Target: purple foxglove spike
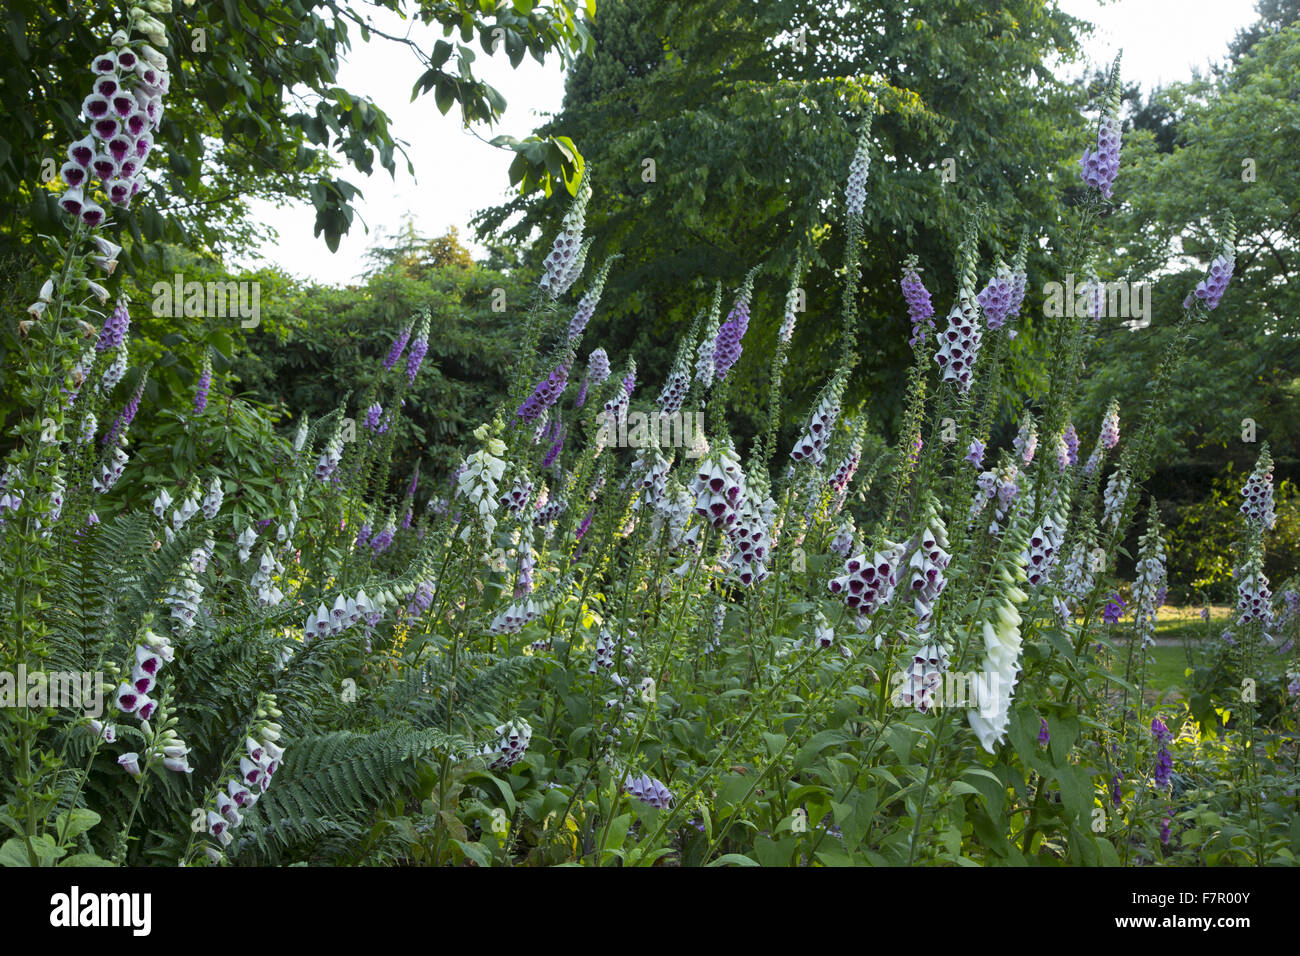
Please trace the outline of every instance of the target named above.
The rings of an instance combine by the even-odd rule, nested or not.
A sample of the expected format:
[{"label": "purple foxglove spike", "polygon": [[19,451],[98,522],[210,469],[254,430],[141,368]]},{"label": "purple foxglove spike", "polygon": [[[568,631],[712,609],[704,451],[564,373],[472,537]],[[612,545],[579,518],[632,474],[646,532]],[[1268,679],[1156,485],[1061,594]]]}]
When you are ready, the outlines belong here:
[{"label": "purple foxglove spike", "polygon": [[912,256],[908,258],[900,284],[907,305],[913,333],[909,341],[910,345],[924,345],[928,334],[933,334],[935,326],[933,321],[934,311],[930,294],[923,284],[919,274],[916,257]]},{"label": "purple foxglove spike", "polygon": [[388,354],[383,363],[383,367],[386,371],[391,370],[401,356],[406,346],[412,332],[412,324],[408,323],[394,340]]},{"label": "purple foxglove spike", "polygon": [[200,414],[206,409],[212,378],[212,370],[210,362],[205,362],[197,383],[194,407],[195,414]]}]

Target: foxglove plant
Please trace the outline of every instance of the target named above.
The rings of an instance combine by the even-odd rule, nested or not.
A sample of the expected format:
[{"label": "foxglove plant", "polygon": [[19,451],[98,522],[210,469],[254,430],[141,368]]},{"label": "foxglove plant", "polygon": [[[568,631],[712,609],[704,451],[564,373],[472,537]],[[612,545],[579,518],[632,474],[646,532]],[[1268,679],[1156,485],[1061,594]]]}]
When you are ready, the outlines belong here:
[{"label": "foxglove plant", "polygon": [[1065,535],[1065,518],[1059,513],[1045,516],[1042,522],[1029,537],[1028,546],[1022,557],[1027,583],[1036,588],[1046,584],[1053,572]]},{"label": "foxglove plant", "polygon": [[1134,625],[1138,637],[1144,647],[1153,646],[1158,611],[1166,588],[1165,550],[1161,537],[1161,527],[1156,505],[1152,500],[1146,533],[1139,540],[1139,557],[1135,567],[1136,576],[1133,587]]},{"label": "foxglove plant", "polygon": [[194,405],[194,414],[201,414],[206,409],[210,392],[213,372],[210,359],[206,356],[196,385]]},{"label": "foxglove plant", "polygon": [[947,584],[945,573],[952,557],[945,549],[948,544],[946,529],[940,516],[937,502],[932,500],[926,509],[928,515],[924,528],[910,548],[910,557],[906,560],[911,573],[909,585],[919,634],[924,635],[929,632],[935,603]]},{"label": "foxglove plant", "polygon": [[803,433],[790,452],[790,457],[797,462],[807,460],[819,467],[825,463],[826,451],[841,410],[840,404],[845,382],[841,376],[837,375],[823,389],[819,396],[817,405]]},{"label": "foxglove plant", "polygon": [[407,357],[406,371],[408,384],[413,383],[425,356],[428,350],[428,339],[431,317],[429,312],[425,309]]},{"label": "foxglove plant", "polygon": [[728,446],[721,446],[701,460],[691,487],[695,499],[694,512],[717,529],[724,531],[730,528],[739,518],[738,510],[745,495],[744,476],[733,449]]},{"label": "foxglove plant", "polygon": [[849,216],[859,217],[863,214],[866,195],[866,183],[870,167],[870,149],[869,125],[865,125],[860,134],[857,146],[849,168],[849,174],[845,191],[845,200],[846,210]]},{"label": "foxglove plant", "polygon": [[963,243],[962,260],[959,272],[960,284],[957,300],[948,316],[948,327],[939,337],[940,346],[935,356],[943,380],[955,382],[961,394],[969,393],[973,379],[973,369],[979,353],[982,337],[975,291],[975,240],[973,224],[968,224],[966,238]]},{"label": "foxglove plant", "polygon": [[397,363],[405,349],[413,329],[413,322],[408,321],[393,342],[388,353],[383,362],[384,371],[390,371]]},{"label": "foxglove plant", "polygon": [[977,297],[977,301],[984,314],[988,327],[992,332],[1001,329],[1010,314],[1015,303],[1016,275],[1000,259],[996,264],[994,274]]},{"label": "foxglove plant", "polygon": [[1085,185],[1108,199],[1112,196],[1112,186],[1117,176],[1119,166],[1121,139],[1119,116],[1121,101],[1121,90],[1119,80],[1119,55],[1112,64],[1106,96],[1098,126],[1096,149],[1086,149],[1080,160],[1081,178]]},{"label": "foxglove plant", "polygon": [[872,615],[891,600],[898,582],[906,548],[905,544],[885,541],[870,559],[863,553],[849,559],[844,566],[844,574],[830,580],[828,584],[829,590],[840,597],[849,608],[860,614]]},{"label": "foxglove plant", "polygon": [[1255,468],[1241,490],[1243,501],[1240,510],[1249,528],[1261,532],[1273,529],[1276,519],[1272,481],[1272,476],[1274,464],[1266,443],[1262,449]]},{"label": "foxglove plant", "polygon": [[696,352],[695,371],[695,379],[707,389],[715,381],[716,365],[715,361],[717,340],[720,334],[721,284],[717,283],[715,287],[712,305]]},{"label": "foxglove plant", "polygon": [[727,374],[739,359],[742,352],[741,341],[748,327],[750,302],[752,295],[754,277],[758,269],[750,271],[738,292],[736,300],[730,313],[720,327],[714,342],[713,361],[713,368],[716,378],[720,381],[726,378]]},{"label": "foxglove plant", "polygon": [[606,351],[602,348],[597,348],[591,352],[588,358],[588,377],[591,383],[598,386],[607,380],[611,373],[610,363]]},{"label": "foxglove plant", "polygon": [[1203,304],[1206,310],[1212,311],[1217,307],[1230,282],[1235,266],[1235,224],[1230,218],[1223,232],[1218,253],[1211,263],[1206,276],[1184,302],[1184,308],[1190,309],[1195,301]]},{"label": "foxglove plant", "polygon": [[576,347],[601,298],[611,265],[618,256],[612,256],[607,258],[595,275],[580,301],[568,327],[568,343],[570,348]]},{"label": "foxglove plant", "polygon": [[643,774],[636,776],[629,774],[623,780],[623,787],[628,794],[651,807],[662,810],[671,807],[673,800],[673,795],[666,785],[660,781]]},{"label": "foxglove plant", "polygon": [[1019,675],[1022,638],[1020,627],[1022,619],[1017,607],[1029,598],[1017,585],[1027,580],[1023,560],[1028,544],[1025,509],[1021,508],[1013,518],[1006,534],[1004,557],[998,561],[998,592],[990,599],[987,610],[977,625],[982,635],[984,654],[978,688],[978,706],[967,710],[967,721],[985,750],[991,753],[1004,736],[1009,723],[1011,703]]},{"label": "foxglove plant", "polygon": [[1112,531],[1116,531],[1122,518],[1132,482],[1130,476],[1121,469],[1112,474],[1103,493],[1103,509],[1102,524],[1109,526]]},{"label": "foxglove plant", "polygon": [[895,706],[911,706],[921,713],[928,713],[935,705],[935,692],[940,686],[949,665],[949,651],[942,643],[929,643],[923,645],[912,654],[911,662],[903,674],[894,699]]},{"label": "foxglove plant", "polygon": [[486,745],[481,754],[492,758],[489,762],[489,768],[496,770],[507,770],[521,760],[526,752],[531,740],[532,730],[528,722],[522,718],[517,718],[494,728],[499,738],[496,746]]},{"label": "foxglove plant", "polygon": [[[506,469],[506,463],[499,457],[505,453],[506,445],[496,435],[500,430],[500,422],[482,425],[473,433],[475,438],[483,444],[480,450],[471,454],[465,461],[465,469],[457,480],[457,495],[465,498],[477,516],[487,543],[492,543],[497,521],[495,512],[498,498],[498,484]],[[473,530],[473,525],[467,525],[461,534],[462,540],[469,540]]]},{"label": "foxglove plant", "polygon": [[1035,455],[1038,442],[1037,428],[1032,419],[1027,417],[1021,425],[1017,435],[1013,442],[1013,446],[1019,454],[1022,461],[1025,465],[1031,464]]},{"label": "foxglove plant", "polygon": [[578,276],[578,259],[582,250],[586,211],[591,195],[590,173],[589,168],[584,173],[576,195],[561,223],[561,227],[550,252],[543,263],[543,273],[539,286],[551,299],[555,299],[569,289]]},{"label": "foxglove plant", "polygon": [[554,406],[567,386],[567,379],[571,358],[567,355],[546,378],[538,382],[530,396],[516,411],[516,417],[524,423],[532,423]]}]

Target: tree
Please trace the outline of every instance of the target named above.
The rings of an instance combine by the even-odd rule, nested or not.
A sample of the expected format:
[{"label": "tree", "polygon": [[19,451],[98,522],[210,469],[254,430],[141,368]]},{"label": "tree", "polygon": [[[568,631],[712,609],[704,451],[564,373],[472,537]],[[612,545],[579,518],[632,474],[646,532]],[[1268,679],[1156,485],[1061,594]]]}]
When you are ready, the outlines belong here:
[{"label": "tree", "polygon": [[[465,0],[374,0],[368,5],[338,0],[223,0],[180,5],[158,16],[171,79],[157,141],[162,162],[153,162],[148,193],[118,215],[116,234],[140,261],[149,241],[164,239],[221,253],[249,248],[265,236],[248,214],[249,200],[309,196],[316,209],[315,233],[333,250],[352,224],[358,187],[341,176],[344,166],[369,176],[377,165],[394,174],[401,149],[385,113],[372,102],[337,85],[338,64],[357,36],[404,46],[421,68],[411,98],[430,91],[443,114],[458,105],[465,124],[497,122],[507,104],[499,92],[473,75],[475,39],[483,52],[503,51],[514,66],[528,53],[541,62],[550,53],[569,60],[589,46],[589,27],[576,0],[488,4]],[[57,169],[69,144],[86,134],[80,106],[92,78],[88,66],[127,11],[111,4],[69,4],[53,0],[10,0],[2,17],[11,52],[0,58],[0,112],[13,119],[0,134],[0,247],[27,246],[33,220],[39,233],[55,231]],[[568,138],[517,142],[532,186],[575,176],[582,158]],[[444,36],[428,51],[411,38],[387,35],[370,26],[367,5],[442,28]],[[587,16],[594,14],[594,0],[584,0]]]},{"label": "tree", "polygon": [[1217,469],[1227,455],[1243,470],[1257,453],[1251,441],[1269,440],[1282,475],[1300,451],[1300,427],[1291,411],[1300,392],[1300,291],[1294,278],[1300,263],[1300,186],[1291,171],[1293,163],[1286,131],[1300,128],[1300,108],[1295,77],[1300,73],[1300,24],[1263,36],[1222,79],[1204,78],[1163,89],[1157,99],[1177,120],[1178,138],[1172,153],[1157,150],[1149,133],[1140,131],[1125,145],[1126,159],[1116,191],[1123,204],[1114,218],[1115,235],[1139,238],[1110,246],[1116,250],[1103,278],[1153,282],[1151,327],[1131,331],[1118,322],[1102,338],[1090,364],[1097,370],[1086,415],[1097,416],[1112,396],[1132,402],[1145,385],[1152,363],[1168,346],[1182,299],[1202,276],[1214,251],[1214,234],[1230,216],[1237,222],[1237,255],[1231,286],[1168,400],[1174,403],[1163,445],[1165,453],[1186,463],[1199,459]]},{"label": "tree", "polygon": [[[886,426],[901,408],[909,329],[897,283],[905,254],[918,252],[938,306],[952,294],[956,240],[968,211],[983,198],[995,212],[982,225],[989,255],[1011,255],[1026,223],[1045,223],[1063,185],[1077,180],[1075,162],[1087,139],[1074,91],[1058,81],[1047,65],[1051,57],[1073,57],[1081,24],[1044,0],[826,4],[805,0],[715,0],[695,5],[609,0],[595,27],[596,53],[570,69],[563,110],[540,134],[563,129],[582,142],[593,176],[591,263],[622,252],[592,329],[612,350],[634,350],[640,367],[662,379],[679,334],[709,298],[715,279],[734,288],[754,265],[763,265],[743,362],[770,353],[796,255],[811,263],[791,379],[806,382],[799,399],[807,402],[836,361],[832,334],[839,303],[834,271],[844,257],[838,226],[846,173],[860,130],[870,121],[872,144],[862,284],[863,360],[856,383]],[[522,244],[559,209],[561,203],[518,199],[479,215],[480,233],[492,232],[520,213],[505,235]],[[695,302],[682,303],[682,283],[695,283]],[[763,263],[755,262],[754,249],[775,250]]]}]

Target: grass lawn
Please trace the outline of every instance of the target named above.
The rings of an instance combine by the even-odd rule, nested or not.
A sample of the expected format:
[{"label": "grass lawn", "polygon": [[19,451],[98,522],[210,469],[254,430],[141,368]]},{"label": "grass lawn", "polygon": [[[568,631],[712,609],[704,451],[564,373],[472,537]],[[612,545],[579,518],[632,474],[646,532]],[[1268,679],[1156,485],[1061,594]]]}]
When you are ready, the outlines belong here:
[{"label": "grass lawn", "polygon": [[[1188,664],[1184,644],[1189,643],[1194,647],[1207,637],[1217,637],[1232,618],[1232,608],[1225,605],[1210,606],[1210,620],[1208,624],[1202,619],[1200,606],[1176,607],[1163,605],[1158,612],[1156,634],[1157,644],[1147,650],[1146,686],[1148,696],[1153,697],[1162,692],[1174,691],[1182,693],[1187,679],[1185,674]],[[1126,642],[1116,640],[1117,647],[1127,649]],[[1125,624],[1130,620],[1126,615]]]},{"label": "grass lawn", "polygon": [[1208,625],[1201,617],[1202,608],[1198,606],[1176,607],[1163,605],[1157,613],[1156,635],[1157,639],[1170,639],[1182,641],[1197,640],[1220,633],[1232,617],[1232,607],[1225,605],[1210,605],[1210,621]]},{"label": "grass lawn", "polygon": [[1185,671],[1188,666],[1184,647],[1176,646],[1156,646],[1148,649],[1147,684],[1149,688],[1158,691],[1165,691],[1173,689],[1181,690],[1185,682]]}]

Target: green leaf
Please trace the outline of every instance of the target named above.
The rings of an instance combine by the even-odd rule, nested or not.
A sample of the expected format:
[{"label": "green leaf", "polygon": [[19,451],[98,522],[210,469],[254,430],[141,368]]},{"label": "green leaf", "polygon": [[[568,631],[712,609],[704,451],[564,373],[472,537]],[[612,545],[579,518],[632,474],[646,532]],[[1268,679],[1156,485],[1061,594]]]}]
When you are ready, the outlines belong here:
[{"label": "green leaf", "polygon": [[774,841],[767,837],[759,835],[755,838],[754,847],[754,852],[761,866],[776,867],[790,867],[791,859],[794,850],[799,841],[799,837],[793,836],[786,837],[778,841]]},{"label": "green leaf", "polygon": [[485,844],[476,842],[469,842],[461,840],[455,840],[456,845],[464,852],[465,856],[481,867],[490,867],[492,863],[492,852]]},{"label": "green leaf", "polygon": [[628,830],[633,819],[633,814],[625,813],[615,818],[610,822],[603,850],[607,853],[612,850],[621,849],[626,838]]},{"label": "green leaf", "polygon": [[29,867],[29,860],[24,841],[17,836],[6,841],[0,848],[0,866],[9,867]]},{"label": "green leaf", "polygon": [[735,866],[756,867],[761,865],[749,857],[736,853],[728,853],[708,863],[708,867]]},{"label": "green leaf", "polygon": [[78,808],[59,814],[56,820],[54,833],[61,836],[64,841],[70,841],[99,823],[101,819],[100,815],[94,811],[86,808]]}]

